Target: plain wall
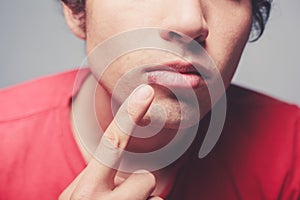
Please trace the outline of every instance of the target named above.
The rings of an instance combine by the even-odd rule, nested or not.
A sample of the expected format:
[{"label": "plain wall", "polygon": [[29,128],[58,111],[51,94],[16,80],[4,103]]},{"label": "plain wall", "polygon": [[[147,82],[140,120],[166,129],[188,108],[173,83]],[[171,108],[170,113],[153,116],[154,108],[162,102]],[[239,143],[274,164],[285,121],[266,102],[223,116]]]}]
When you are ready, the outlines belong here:
[{"label": "plain wall", "polygon": [[[0,49],[1,60],[0,77],[0,87],[4,87],[35,78],[44,75],[58,72],[78,66],[80,66],[85,56],[84,47],[84,42],[76,38],[72,35],[64,21],[60,5],[58,0],[28,0],[24,1],[18,0],[12,0],[8,1],[2,1],[0,5],[0,22],[1,26]],[[300,0],[275,0],[273,4],[273,8],[270,19],[263,37],[257,42],[248,44],[241,61],[233,82],[240,85],[257,90],[286,101],[300,105],[300,67],[298,59],[300,57],[298,48],[300,43]]]}]

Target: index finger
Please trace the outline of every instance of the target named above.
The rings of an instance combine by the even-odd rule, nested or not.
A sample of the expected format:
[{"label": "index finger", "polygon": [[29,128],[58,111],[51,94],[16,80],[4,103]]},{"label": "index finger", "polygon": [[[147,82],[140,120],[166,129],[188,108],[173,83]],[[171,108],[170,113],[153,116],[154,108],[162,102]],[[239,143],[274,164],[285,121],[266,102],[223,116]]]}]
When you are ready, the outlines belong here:
[{"label": "index finger", "polygon": [[130,135],[136,126],[136,124],[145,114],[150,106],[154,96],[154,92],[152,87],[148,85],[141,85],[132,92],[119,109],[113,120],[103,135],[93,158],[89,163],[84,172],[77,186],[77,188],[85,189],[91,192],[102,192],[114,189],[114,180],[115,174],[122,156],[122,153],[126,147],[130,139]]}]

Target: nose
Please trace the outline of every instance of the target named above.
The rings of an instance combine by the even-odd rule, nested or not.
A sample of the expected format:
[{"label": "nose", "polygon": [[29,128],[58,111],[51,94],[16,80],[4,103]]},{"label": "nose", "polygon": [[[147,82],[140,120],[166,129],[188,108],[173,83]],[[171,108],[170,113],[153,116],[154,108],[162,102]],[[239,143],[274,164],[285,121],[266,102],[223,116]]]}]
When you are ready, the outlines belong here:
[{"label": "nose", "polygon": [[169,41],[174,41],[186,44],[190,43],[193,40],[197,40],[197,42],[204,42],[208,36],[209,30],[202,10],[200,0],[175,0],[174,2],[166,12],[166,16],[163,22],[163,26],[164,30],[161,31],[160,34],[163,39]]}]

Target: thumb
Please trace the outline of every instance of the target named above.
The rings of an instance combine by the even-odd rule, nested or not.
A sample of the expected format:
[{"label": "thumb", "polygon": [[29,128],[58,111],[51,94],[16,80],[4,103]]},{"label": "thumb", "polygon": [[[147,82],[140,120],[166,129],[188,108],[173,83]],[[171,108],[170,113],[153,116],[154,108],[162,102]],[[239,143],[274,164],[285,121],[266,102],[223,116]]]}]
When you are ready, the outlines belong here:
[{"label": "thumb", "polygon": [[154,190],[156,186],[156,181],[155,176],[151,173],[145,170],[139,170],[130,175],[123,183],[114,189],[115,194],[125,196],[124,200],[125,199],[133,199],[144,200],[148,198]]},{"label": "thumb", "polygon": [[148,200],[164,200],[160,197],[156,196],[151,196],[146,199]]}]

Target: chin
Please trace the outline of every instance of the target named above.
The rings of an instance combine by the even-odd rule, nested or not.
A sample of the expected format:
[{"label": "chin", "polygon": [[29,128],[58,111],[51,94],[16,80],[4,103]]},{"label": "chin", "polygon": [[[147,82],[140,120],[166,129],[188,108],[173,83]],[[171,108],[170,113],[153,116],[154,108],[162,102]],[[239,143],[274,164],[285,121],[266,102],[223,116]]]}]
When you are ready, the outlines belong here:
[{"label": "chin", "polygon": [[177,100],[169,99],[165,99],[163,100],[157,100],[153,103],[143,119],[143,124],[158,128],[174,129],[178,130],[179,129],[185,129],[189,128],[198,124],[201,118],[200,119],[199,105],[191,105],[186,102],[180,102],[180,104]]}]

